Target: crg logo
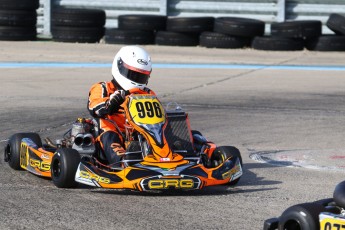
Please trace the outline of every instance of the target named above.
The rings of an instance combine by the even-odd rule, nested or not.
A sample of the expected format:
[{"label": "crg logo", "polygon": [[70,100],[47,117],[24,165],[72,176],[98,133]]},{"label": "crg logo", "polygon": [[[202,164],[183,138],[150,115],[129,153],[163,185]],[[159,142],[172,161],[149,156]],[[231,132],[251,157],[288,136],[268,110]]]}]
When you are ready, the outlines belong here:
[{"label": "crg logo", "polygon": [[176,189],[197,189],[200,187],[201,183],[200,179],[196,177],[188,176],[184,175],[183,177],[179,178],[166,178],[154,177],[143,179],[141,183],[141,187],[145,190],[155,190]]},{"label": "crg logo", "polygon": [[142,65],[148,65],[148,62],[147,61],[142,59],[138,59],[137,62]]},{"label": "crg logo", "polygon": [[171,188],[176,189],[191,189],[194,187],[194,183],[192,179],[158,179],[154,180],[150,180],[148,183],[149,190],[150,189],[167,189]]}]

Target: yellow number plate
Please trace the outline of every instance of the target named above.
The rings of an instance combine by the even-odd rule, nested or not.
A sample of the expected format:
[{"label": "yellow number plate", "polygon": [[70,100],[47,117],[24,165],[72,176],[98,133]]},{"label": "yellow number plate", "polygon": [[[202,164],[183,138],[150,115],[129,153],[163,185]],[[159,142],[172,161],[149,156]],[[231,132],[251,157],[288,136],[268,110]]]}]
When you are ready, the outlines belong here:
[{"label": "yellow number plate", "polygon": [[345,229],[345,221],[344,219],[336,218],[325,218],[320,221],[320,229],[325,230],[338,230]]},{"label": "yellow number plate", "polygon": [[165,122],[165,115],[164,110],[161,104],[155,96],[151,95],[139,95],[137,96],[133,96],[129,106],[129,110],[130,114],[133,119],[134,122],[138,124],[151,124],[151,125],[163,122]]}]

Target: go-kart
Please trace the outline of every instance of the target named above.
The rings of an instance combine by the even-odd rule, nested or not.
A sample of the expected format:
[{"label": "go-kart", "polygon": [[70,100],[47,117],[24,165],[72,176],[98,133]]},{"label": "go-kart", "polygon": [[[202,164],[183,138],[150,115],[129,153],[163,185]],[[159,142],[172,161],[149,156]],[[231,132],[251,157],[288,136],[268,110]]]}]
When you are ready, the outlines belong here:
[{"label": "go-kart", "polygon": [[102,188],[121,189],[129,189],[142,191],[176,189],[186,190],[201,189],[207,186],[226,184],[231,185],[237,184],[243,174],[241,154],[238,149],[232,146],[226,146],[218,147],[213,143],[207,140],[201,133],[190,128],[188,115],[178,106],[169,106],[166,110],[156,96],[149,94],[144,94],[139,90],[133,90],[123,104],[126,119],[125,132],[118,131],[123,135],[126,151],[121,161],[113,164],[108,163],[97,139],[99,135],[98,125],[95,119],[79,118],[63,136],[63,138],[53,142],[47,137],[43,145],[40,136],[36,133],[18,133],[11,136],[5,148],[5,160],[14,169],[24,169],[30,172],[43,177],[49,177],[57,187],[66,188],[76,187],[79,183]]},{"label": "go-kart", "polygon": [[333,194],[333,198],[324,199],[313,202],[294,205],[288,208],[283,212],[281,216],[277,218],[273,218],[269,219],[264,222],[264,230],[273,230],[277,229],[282,230],[338,230],[345,229],[345,180],[337,185],[335,189]]}]

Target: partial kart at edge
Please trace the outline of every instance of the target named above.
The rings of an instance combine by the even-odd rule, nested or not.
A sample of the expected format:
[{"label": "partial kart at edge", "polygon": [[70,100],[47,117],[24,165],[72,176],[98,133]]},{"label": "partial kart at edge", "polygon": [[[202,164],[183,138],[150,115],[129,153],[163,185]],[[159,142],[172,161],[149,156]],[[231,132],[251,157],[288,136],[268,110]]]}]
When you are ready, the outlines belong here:
[{"label": "partial kart at edge", "polygon": [[276,218],[267,219],[264,223],[263,230],[277,230],[275,229],[284,230],[338,230],[345,229],[345,180],[337,185],[335,189],[333,194],[333,198],[324,199],[313,202],[305,203],[294,205],[288,208],[284,211],[280,217]]}]

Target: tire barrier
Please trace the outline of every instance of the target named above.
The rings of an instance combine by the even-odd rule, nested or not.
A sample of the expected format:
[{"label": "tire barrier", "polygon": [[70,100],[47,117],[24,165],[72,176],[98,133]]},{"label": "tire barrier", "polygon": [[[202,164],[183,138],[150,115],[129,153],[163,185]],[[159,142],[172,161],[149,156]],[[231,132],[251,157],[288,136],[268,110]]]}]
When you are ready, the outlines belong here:
[{"label": "tire barrier", "polygon": [[307,41],[306,43],[306,47],[308,50],[317,51],[345,51],[345,36],[337,35],[323,35]]},{"label": "tire barrier", "polygon": [[155,44],[159,45],[176,46],[197,46],[199,43],[199,34],[197,33],[184,33],[168,31],[158,31],[156,34],[155,40]]},{"label": "tire barrier", "polygon": [[0,0],[0,40],[17,41],[36,40],[37,34],[36,30],[37,16],[36,10],[38,9],[39,5],[39,0],[24,1],[22,0]]},{"label": "tire barrier", "polygon": [[[51,29],[53,41],[62,42],[93,43],[99,42],[103,37],[105,43],[114,44],[129,44],[146,45],[151,44],[173,46],[200,46],[208,48],[238,49],[248,47],[259,50],[293,51],[306,49],[312,51],[345,51],[345,15],[334,13],[329,15],[326,25],[336,35],[328,35],[322,34],[322,22],[317,20],[309,20],[274,22],[270,25],[271,31],[270,35],[265,34],[265,22],[256,19],[233,17],[169,17],[162,15],[145,15],[135,14],[118,16],[118,28],[104,28],[106,17],[105,11],[97,9],[83,9],[60,7],[52,10],[51,21]],[[39,0],[0,0],[0,40],[36,40],[36,34],[37,10],[39,6]]]},{"label": "tire barrier", "polygon": [[272,23],[271,26],[271,36],[277,37],[296,38],[300,38],[305,39],[317,37],[321,35],[322,28],[322,24],[321,21],[313,20],[308,20],[310,21],[304,20],[306,21],[290,21],[278,23]]},{"label": "tire barrier", "polygon": [[149,30],[126,30],[120,29],[114,28],[116,29],[108,29],[106,30],[104,39],[106,43],[111,44],[142,44],[140,45],[154,44],[154,32]]},{"label": "tire barrier", "polygon": [[106,19],[105,11],[96,9],[82,9],[60,7],[52,11],[51,23],[52,27],[51,26],[52,37],[53,41],[61,42],[84,43],[95,43],[99,42],[104,35],[104,27]]},{"label": "tire barrier", "polygon": [[303,50],[304,48],[304,40],[300,38],[296,38],[278,37],[273,37],[266,36],[268,37],[255,37],[252,42],[252,48],[259,50],[268,50],[275,51],[273,50],[286,51]]},{"label": "tire barrier", "polygon": [[245,18],[229,17],[219,17],[221,18],[216,18],[214,26],[214,31],[217,32],[226,34],[234,36],[247,37],[262,36],[264,33],[265,28],[265,24],[263,21],[252,19]]},{"label": "tire barrier", "polygon": [[136,44],[141,45],[154,44],[155,36],[156,31],[165,29],[167,17],[160,15],[120,15],[118,18],[118,29],[107,29],[105,33],[105,37],[104,39],[106,43],[113,44],[131,44],[135,45]]},{"label": "tire barrier", "polygon": [[206,47],[209,48],[230,48],[234,49],[238,48],[249,47],[251,43],[251,38],[245,37],[233,36],[225,34],[214,32],[206,32],[208,31],[201,33],[200,38],[200,43],[199,41],[200,46]]},{"label": "tire barrier", "polygon": [[[236,49],[249,47],[259,50],[282,51],[299,51],[305,49],[319,51],[344,51],[345,23],[345,17],[339,14],[331,14],[327,22],[327,26],[337,34],[335,35],[322,35],[322,25],[321,21],[313,20],[289,21],[271,24],[271,34],[264,36],[265,28],[265,23],[259,20],[247,18],[229,17],[221,17],[217,18],[209,17],[169,17],[157,15],[123,15],[119,16],[119,29],[108,29],[105,38],[105,42],[113,44],[151,44],[173,46],[200,46],[208,48],[223,48]],[[142,31],[151,31],[150,35]],[[154,37],[152,42],[152,33]]]}]

